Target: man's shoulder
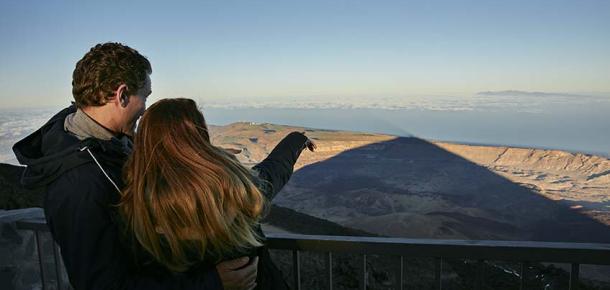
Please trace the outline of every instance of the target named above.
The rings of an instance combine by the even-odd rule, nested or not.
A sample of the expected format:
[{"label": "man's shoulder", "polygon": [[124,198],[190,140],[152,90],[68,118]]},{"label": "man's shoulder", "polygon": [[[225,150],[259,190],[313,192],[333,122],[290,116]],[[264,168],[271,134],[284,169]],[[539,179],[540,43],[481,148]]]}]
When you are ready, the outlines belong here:
[{"label": "man's shoulder", "polygon": [[89,162],[70,169],[64,172],[51,184],[47,188],[47,200],[60,199],[89,200],[99,202],[109,202],[116,199],[117,190],[112,183],[117,181],[112,180],[110,175],[114,176],[118,173],[108,171],[105,175],[95,162]]}]

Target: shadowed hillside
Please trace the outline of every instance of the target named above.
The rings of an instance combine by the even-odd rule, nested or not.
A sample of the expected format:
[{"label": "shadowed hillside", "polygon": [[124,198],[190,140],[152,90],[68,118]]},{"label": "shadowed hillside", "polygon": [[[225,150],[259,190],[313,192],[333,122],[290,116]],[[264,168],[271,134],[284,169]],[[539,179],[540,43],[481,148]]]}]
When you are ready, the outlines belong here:
[{"label": "shadowed hillside", "polygon": [[561,202],[550,199],[536,191],[508,179],[488,169],[424,140],[413,138],[398,138],[349,150],[330,159],[306,166],[297,171],[286,188],[277,198],[277,203],[311,215],[331,220],[344,225],[384,235],[423,238],[498,239],[592,242],[610,242],[610,227]]},{"label": "shadowed hillside", "polygon": [[303,131],[318,143],[318,152],[304,152],[296,166],[297,170],[288,184],[274,202],[283,206],[346,226],[382,235],[421,238],[485,239],[608,242],[610,238],[608,223],[610,195],[610,161],[603,157],[552,150],[467,145],[427,141],[421,139],[355,132],[324,130],[268,124],[236,123],[230,125],[211,128],[213,142],[219,146],[243,149],[238,157],[243,163],[253,164],[261,160],[283,136],[292,131]]}]

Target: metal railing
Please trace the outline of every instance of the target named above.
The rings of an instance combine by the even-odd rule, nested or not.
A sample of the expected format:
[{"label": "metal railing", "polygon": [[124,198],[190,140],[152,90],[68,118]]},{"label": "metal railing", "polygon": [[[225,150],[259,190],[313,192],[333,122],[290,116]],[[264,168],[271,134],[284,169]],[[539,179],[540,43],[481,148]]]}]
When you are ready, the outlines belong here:
[{"label": "metal railing", "polygon": [[[390,238],[374,237],[330,236],[322,236],[274,233],[267,233],[267,245],[269,249],[284,250],[292,250],[292,264],[294,268],[294,285],[297,290],[301,290],[301,263],[300,254],[307,251],[325,253],[325,264],[328,281],[327,289],[333,290],[333,253],[361,254],[360,278],[359,288],[363,290],[367,288],[367,255],[388,255],[398,257],[400,262],[396,270],[399,289],[403,289],[404,279],[403,274],[404,258],[435,258],[435,285],[442,290],[442,271],[443,259],[462,259],[477,260],[477,267],[474,290],[483,289],[483,278],[482,271],[484,261],[514,261],[521,262],[520,277],[520,289],[524,289],[527,264],[533,262],[566,263],[571,264],[569,284],[569,290],[578,290],[580,264],[610,265],[610,244],[513,241],[455,240]],[[42,257],[39,233],[49,231],[44,219],[17,221],[17,228],[34,231],[37,245],[39,261],[42,261]],[[56,245],[53,250],[57,277],[61,276],[59,249]],[[41,278],[45,290],[45,275],[42,263],[40,263]],[[64,289],[60,279],[57,279],[57,289]]]},{"label": "metal railing", "polygon": [[442,282],[441,278],[443,259],[461,259],[478,260],[477,265],[475,289],[483,289],[483,277],[481,273],[483,262],[487,260],[502,261],[514,261],[521,262],[520,275],[520,289],[524,289],[526,276],[525,272],[527,263],[536,262],[567,263],[571,264],[569,289],[578,289],[580,264],[610,265],[610,244],[509,241],[455,240],[390,238],[372,237],[326,236],[315,236],[288,234],[279,234],[269,233],[267,244],[270,249],[293,250],[293,263],[296,274],[294,284],[298,290],[301,284],[299,271],[300,265],[299,256],[302,251],[326,252],[326,264],[329,281],[327,289],[332,289],[332,263],[333,253],[346,253],[362,255],[362,265],[360,269],[360,289],[366,289],[366,261],[367,255],[385,255],[396,256],[400,258],[400,262],[396,270],[399,278],[399,289],[403,289],[403,277],[404,257],[415,258],[435,258],[435,285],[442,290]]},{"label": "metal railing", "polygon": [[[41,233],[49,232],[45,219],[28,219],[15,222],[18,229],[26,230],[30,230],[34,232],[34,237],[39,264],[39,270],[42,288],[44,290],[49,289],[46,278],[47,276],[43,261],[43,248],[41,236]],[[53,249],[52,251],[55,268],[56,281],[56,289],[61,290],[70,289],[70,285],[64,285],[62,278],[64,269],[61,263],[60,249],[57,244],[53,243]]]}]

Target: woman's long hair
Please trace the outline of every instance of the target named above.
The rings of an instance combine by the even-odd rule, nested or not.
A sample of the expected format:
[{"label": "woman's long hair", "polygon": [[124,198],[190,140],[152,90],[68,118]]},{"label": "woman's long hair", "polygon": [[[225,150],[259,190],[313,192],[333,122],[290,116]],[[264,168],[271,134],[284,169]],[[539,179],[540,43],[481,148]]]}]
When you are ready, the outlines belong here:
[{"label": "woman's long hair", "polygon": [[212,145],[204,118],[194,101],[189,99],[164,99],[153,104],[143,115],[135,138],[134,151],[124,167],[126,184],[119,206],[119,211],[140,245],[159,262],[171,270],[180,272],[209,256],[220,257],[229,251],[261,246],[260,238],[254,230],[263,212],[264,198],[252,179],[251,171],[246,168],[233,156],[223,150]]}]

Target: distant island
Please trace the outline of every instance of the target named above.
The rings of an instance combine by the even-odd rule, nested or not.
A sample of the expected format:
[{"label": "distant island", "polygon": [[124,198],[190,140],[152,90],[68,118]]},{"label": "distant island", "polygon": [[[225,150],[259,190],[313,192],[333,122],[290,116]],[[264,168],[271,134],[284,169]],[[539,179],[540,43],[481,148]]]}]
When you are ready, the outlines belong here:
[{"label": "distant island", "polygon": [[593,96],[580,94],[576,94],[553,92],[542,92],[532,91],[510,90],[503,90],[501,91],[486,91],[478,92],[477,95],[482,96],[500,96],[523,97],[570,97],[585,98],[589,98]]}]

